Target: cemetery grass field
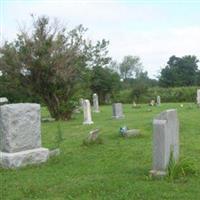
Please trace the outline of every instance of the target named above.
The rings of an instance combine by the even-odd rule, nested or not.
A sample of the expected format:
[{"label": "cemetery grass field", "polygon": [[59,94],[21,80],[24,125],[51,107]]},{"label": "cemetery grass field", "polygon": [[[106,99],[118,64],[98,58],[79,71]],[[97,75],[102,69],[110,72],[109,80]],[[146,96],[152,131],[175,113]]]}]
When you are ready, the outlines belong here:
[{"label": "cemetery grass field", "polygon": [[[73,119],[67,122],[42,122],[42,136],[43,146],[52,149],[57,148],[56,138],[60,129],[62,134],[63,140],[60,144],[61,154],[56,157],[50,158],[47,163],[37,166],[30,166],[16,170],[10,170],[0,169],[0,193],[3,200],[30,200],[34,199],[41,200],[69,200],[73,199],[90,200],[125,200],[134,199],[149,200],[166,199],[187,200],[200,199],[200,111],[195,104],[185,103],[180,108],[180,104],[163,104],[159,107],[150,107],[142,104],[140,109],[132,108],[131,105],[124,105],[125,120],[115,120],[111,118],[112,114],[112,106],[100,106],[101,113],[93,113],[94,125],[82,125],[83,119],[83,114],[81,113],[74,115]],[[149,171],[152,165],[152,121],[154,117],[162,111],[170,108],[177,108],[180,121],[180,152],[181,158],[188,158],[192,159],[197,169],[195,174],[179,178],[173,181],[166,178],[162,180],[156,180],[149,177]],[[131,128],[136,128],[141,130],[143,136],[127,139],[119,137],[119,127],[125,125]],[[87,146],[82,145],[83,141],[87,136],[90,130],[100,128],[100,136],[103,142],[102,144],[95,144]],[[42,108],[42,116],[47,118],[48,114],[45,108]]]}]

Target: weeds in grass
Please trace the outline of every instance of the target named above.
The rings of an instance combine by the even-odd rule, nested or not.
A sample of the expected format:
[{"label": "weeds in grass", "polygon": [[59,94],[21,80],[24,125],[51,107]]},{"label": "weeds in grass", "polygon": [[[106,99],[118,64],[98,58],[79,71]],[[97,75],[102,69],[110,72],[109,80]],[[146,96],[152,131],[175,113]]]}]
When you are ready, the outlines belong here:
[{"label": "weeds in grass", "polygon": [[167,171],[167,175],[166,178],[172,181],[179,178],[185,177],[189,175],[193,175],[197,173],[196,167],[194,163],[196,163],[191,159],[187,158],[183,159],[180,159],[177,163],[174,159],[172,155],[171,155]]},{"label": "weeds in grass", "polygon": [[60,123],[58,123],[57,127],[57,131],[55,135],[55,147],[58,148],[59,148],[64,139],[63,134],[63,132],[61,128]]},{"label": "weeds in grass", "polygon": [[84,139],[82,145],[84,146],[88,146],[98,144],[103,144],[103,142],[102,138],[98,137],[96,140],[92,140]]}]

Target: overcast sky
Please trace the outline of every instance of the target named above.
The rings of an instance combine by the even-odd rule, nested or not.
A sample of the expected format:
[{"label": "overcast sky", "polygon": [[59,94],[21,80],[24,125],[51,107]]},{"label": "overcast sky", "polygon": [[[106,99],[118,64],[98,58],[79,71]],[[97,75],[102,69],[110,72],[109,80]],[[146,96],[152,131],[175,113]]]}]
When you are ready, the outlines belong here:
[{"label": "overcast sky", "polygon": [[19,24],[25,23],[30,24],[30,14],[41,15],[46,15],[52,18],[56,17],[71,28],[81,23],[88,28],[88,37],[94,40],[98,40],[104,38],[110,41],[109,49],[110,55],[116,60],[120,62],[125,55],[139,56],[144,66],[144,69],[148,71],[150,77],[154,78],[165,65],[171,55],[181,56],[188,55],[196,55],[200,60],[200,0],[184,0],[180,1],[166,0],[140,0],[123,0],[93,0],[88,1],[84,0],[80,1],[72,0],[0,0],[0,15],[1,37],[1,43],[6,40],[10,41],[14,39],[18,30]]}]

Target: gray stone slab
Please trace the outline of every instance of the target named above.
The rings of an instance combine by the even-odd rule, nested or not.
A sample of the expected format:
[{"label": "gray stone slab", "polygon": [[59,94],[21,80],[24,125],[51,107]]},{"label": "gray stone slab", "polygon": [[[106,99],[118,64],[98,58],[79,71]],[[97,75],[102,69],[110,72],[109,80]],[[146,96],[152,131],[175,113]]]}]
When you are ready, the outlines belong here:
[{"label": "gray stone slab", "polygon": [[8,152],[10,153],[22,151],[41,147],[41,137],[40,128],[41,124],[40,119],[40,105],[38,104],[31,104],[27,103],[23,104],[19,103],[21,104],[9,104],[1,106],[0,107],[0,151],[4,152]]},{"label": "gray stone slab", "polygon": [[154,170],[154,175],[156,171],[161,173],[158,174],[163,174],[160,172],[165,172],[168,166],[171,154],[173,158],[176,162],[177,161],[179,157],[179,122],[177,114],[177,111],[174,109],[170,109],[172,110],[167,110],[163,112],[159,115],[153,120],[153,166],[152,173]]},{"label": "gray stone slab", "polygon": [[200,107],[200,89],[198,89],[197,92],[197,103]]},{"label": "gray stone slab", "polygon": [[49,157],[54,157],[60,155],[60,149],[58,148],[54,149],[49,151]]},{"label": "gray stone slab", "polygon": [[29,150],[13,153],[0,152],[0,166],[4,168],[15,168],[22,167],[27,165],[38,164],[45,162],[46,162],[49,156],[49,150],[45,148],[39,148],[35,149]]},{"label": "gray stone slab", "polygon": [[95,92],[93,95],[93,112],[98,113],[100,112],[99,107],[99,103],[98,96]]},{"label": "gray stone slab", "polygon": [[115,119],[121,119],[125,117],[123,113],[123,110],[122,103],[115,103],[112,105],[113,111],[113,116],[111,116]]},{"label": "gray stone slab", "polygon": [[88,125],[93,124],[92,118],[91,111],[90,101],[86,99],[85,99],[83,104],[83,108],[84,120],[83,124],[87,124]]},{"label": "gray stone slab", "polygon": [[161,104],[161,97],[159,96],[157,96],[157,105],[160,106]]}]

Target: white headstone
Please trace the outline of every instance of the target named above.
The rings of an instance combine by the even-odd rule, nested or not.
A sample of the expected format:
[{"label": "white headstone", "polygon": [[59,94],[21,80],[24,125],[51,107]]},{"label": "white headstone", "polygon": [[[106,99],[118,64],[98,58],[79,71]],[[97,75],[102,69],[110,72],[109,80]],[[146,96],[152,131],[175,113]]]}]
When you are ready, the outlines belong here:
[{"label": "white headstone", "polygon": [[49,150],[41,147],[41,143],[40,120],[40,104],[19,103],[21,104],[9,104],[0,106],[0,165],[6,168],[14,168],[31,164],[35,164],[39,163],[44,162],[48,159],[49,154]]},{"label": "white headstone", "polygon": [[83,106],[84,120],[83,124],[93,124],[91,113],[91,110],[90,101],[86,99],[85,101],[84,99]]},{"label": "white headstone", "polygon": [[200,89],[198,89],[197,92],[197,103],[200,107]]},{"label": "white headstone", "polygon": [[100,112],[99,109],[99,105],[98,96],[95,92],[93,95],[93,112],[97,112],[96,113]]},{"label": "white headstone", "polygon": [[0,97],[0,105],[2,105],[8,103],[8,99],[5,97]]},{"label": "white headstone", "polygon": [[160,96],[157,96],[157,105],[160,106],[161,104],[161,100]]},{"label": "white headstone", "polygon": [[113,118],[118,119],[124,118],[123,110],[122,103],[115,103],[112,105],[113,111]]},{"label": "white headstone", "polygon": [[153,120],[153,168],[151,172],[152,175],[164,175],[166,174],[166,170],[168,166],[170,159],[170,155],[175,160],[173,161],[177,161],[179,157],[179,122],[177,114],[177,111],[174,109],[170,109],[172,110],[167,110],[163,112],[159,115]]}]

